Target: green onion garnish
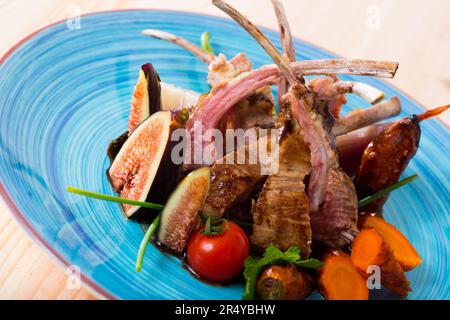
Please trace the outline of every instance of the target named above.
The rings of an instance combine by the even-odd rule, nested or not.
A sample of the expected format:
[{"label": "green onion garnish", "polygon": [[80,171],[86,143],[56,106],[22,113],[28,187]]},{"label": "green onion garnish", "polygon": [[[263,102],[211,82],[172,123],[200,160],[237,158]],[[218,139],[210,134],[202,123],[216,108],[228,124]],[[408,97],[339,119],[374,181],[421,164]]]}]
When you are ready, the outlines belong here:
[{"label": "green onion garnish", "polygon": [[201,45],[202,49],[211,53],[213,53],[212,46],[211,48],[210,41],[210,33],[208,32],[203,32],[201,36]]},{"label": "green onion garnish", "polygon": [[[125,204],[129,204],[152,209],[162,210],[164,207],[163,205],[146,202],[137,201],[118,197],[106,195],[102,194],[79,189],[70,186],[67,188],[68,192],[96,199],[114,202]],[[139,272],[141,271],[142,264],[147,246],[150,240],[154,234],[156,230],[159,225],[160,219],[160,213],[154,220],[146,232],[140,246],[136,262],[136,271]]]},{"label": "green onion garnish", "polygon": [[380,198],[397,189],[411,182],[417,178],[419,178],[417,174],[414,175],[406,178],[384,189],[379,191],[374,194],[363,199],[358,202],[358,207],[363,207],[372,202]]},{"label": "green onion garnish", "polygon": [[137,272],[141,272],[142,264],[147,246],[149,242],[154,234],[159,224],[160,220],[160,215],[158,215],[151,224],[145,234],[140,246],[136,262],[136,266],[135,268]]},{"label": "green onion garnish", "polygon": [[84,196],[91,198],[113,202],[119,203],[126,204],[134,205],[147,208],[161,210],[165,207],[164,206],[160,204],[156,204],[148,202],[144,202],[133,200],[112,196],[102,194],[88,191],[79,189],[72,187],[68,187],[67,190],[68,192]]}]

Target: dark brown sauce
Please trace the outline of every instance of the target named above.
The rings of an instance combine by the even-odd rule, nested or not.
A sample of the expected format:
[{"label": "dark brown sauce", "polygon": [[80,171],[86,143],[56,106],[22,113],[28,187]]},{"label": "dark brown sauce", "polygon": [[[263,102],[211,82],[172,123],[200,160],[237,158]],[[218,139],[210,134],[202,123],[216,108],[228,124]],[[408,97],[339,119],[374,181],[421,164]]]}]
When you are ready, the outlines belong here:
[{"label": "dark brown sauce", "polygon": [[179,253],[171,249],[156,239],[154,238],[151,242],[157,250],[158,249],[163,255],[167,256],[169,255],[178,258],[181,262],[184,269],[188,271],[191,276],[200,281],[206,284],[215,286],[220,287],[224,287],[235,284],[244,284],[244,279],[242,273],[238,276],[230,281],[225,283],[220,283],[204,278],[199,275],[188,265],[187,261],[186,252]]}]

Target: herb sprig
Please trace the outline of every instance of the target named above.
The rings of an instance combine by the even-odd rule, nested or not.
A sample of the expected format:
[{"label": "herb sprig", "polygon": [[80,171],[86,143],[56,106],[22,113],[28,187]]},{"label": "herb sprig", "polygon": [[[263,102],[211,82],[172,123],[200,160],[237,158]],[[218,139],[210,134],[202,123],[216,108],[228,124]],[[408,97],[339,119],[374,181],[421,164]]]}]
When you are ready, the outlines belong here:
[{"label": "herb sprig", "polygon": [[160,204],[158,204],[127,199],[114,196],[111,196],[94,192],[79,189],[69,186],[67,189],[68,192],[75,194],[80,195],[91,198],[102,200],[119,203],[124,204],[129,204],[147,208],[159,210],[163,210],[164,206]]},{"label": "herb sprig", "polygon": [[148,244],[155,233],[159,225],[161,216],[160,213],[153,221],[147,230],[141,243],[138,253],[136,262],[136,266],[135,268],[137,272],[141,272],[142,264],[146,250]]},{"label": "herb sprig", "polygon": [[206,51],[210,53],[214,54],[214,53],[210,44],[210,38],[211,36],[209,32],[203,32],[201,36],[201,48]]},{"label": "herb sprig", "polygon": [[255,298],[255,289],[258,276],[265,268],[275,264],[293,264],[301,267],[314,269],[318,269],[322,267],[323,263],[316,259],[312,259],[302,260],[300,254],[300,249],[297,247],[290,247],[287,251],[283,252],[273,245],[268,246],[262,258],[250,256],[245,260],[244,267],[244,272],[243,274],[246,281],[244,292],[243,299],[247,300],[251,300]]},{"label": "herb sprig", "polygon": [[358,202],[358,207],[360,208],[365,206],[384,196],[397,189],[411,182],[417,178],[418,178],[418,174],[416,174],[399,181],[384,189],[379,191],[374,194],[362,199]]},{"label": "herb sprig", "polygon": [[[165,207],[160,204],[153,204],[155,203],[137,201],[123,198],[112,196],[102,194],[84,190],[75,188],[70,186],[67,188],[68,192],[87,197],[102,200],[124,204],[129,204],[152,209],[161,210]],[[143,259],[149,242],[150,242],[158,227],[160,222],[161,214],[159,214],[153,221],[150,225],[145,234],[140,245],[136,261],[136,265],[135,268],[137,272],[141,271]]]}]

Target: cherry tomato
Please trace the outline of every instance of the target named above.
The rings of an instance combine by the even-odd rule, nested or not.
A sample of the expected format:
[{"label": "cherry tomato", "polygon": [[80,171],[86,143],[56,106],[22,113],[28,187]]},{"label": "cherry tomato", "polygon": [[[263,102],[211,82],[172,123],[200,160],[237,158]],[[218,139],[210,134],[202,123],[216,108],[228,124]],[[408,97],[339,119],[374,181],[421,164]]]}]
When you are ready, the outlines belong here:
[{"label": "cherry tomato", "polygon": [[223,233],[211,236],[202,233],[203,227],[201,227],[194,232],[190,238],[187,247],[187,263],[199,276],[207,280],[223,283],[228,282],[237,276],[242,271],[243,267],[244,261],[249,254],[249,241],[244,231],[236,224],[230,221],[224,221],[221,226]]}]

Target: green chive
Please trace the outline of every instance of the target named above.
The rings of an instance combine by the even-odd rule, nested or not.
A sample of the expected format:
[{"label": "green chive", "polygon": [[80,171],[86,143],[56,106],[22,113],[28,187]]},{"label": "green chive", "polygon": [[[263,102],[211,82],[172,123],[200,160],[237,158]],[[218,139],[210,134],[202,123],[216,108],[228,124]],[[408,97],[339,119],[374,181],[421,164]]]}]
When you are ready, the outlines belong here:
[{"label": "green chive", "polygon": [[147,246],[155,232],[156,231],[160,221],[160,215],[158,215],[149,227],[145,234],[140,246],[136,262],[136,266],[135,268],[137,272],[141,272],[142,264]]},{"label": "green chive", "polygon": [[201,45],[202,49],[211,53],[213,53],[213,51],[210,44],[210,33],[208,32],[203,32],[201,36]]},{"label": "green chive", "polygon": [[161,204],[157,204],[146,202],[137,201],[113,196],[106,195],[79,189],[71,187],[68,187],[67,190],[68,192],[92,198],[118,203],[134,205],[147,208],[161,210],[165,207]]},{"label": "green chive", "polygon": [[358,202],[358,207],[363,207],[372,202],[380,198],[397,189],[411,182],[417,178],[419,178],[417,174],[414,175],[406,178],[380,191],[379,191],[374,194],[363,199]]}]

